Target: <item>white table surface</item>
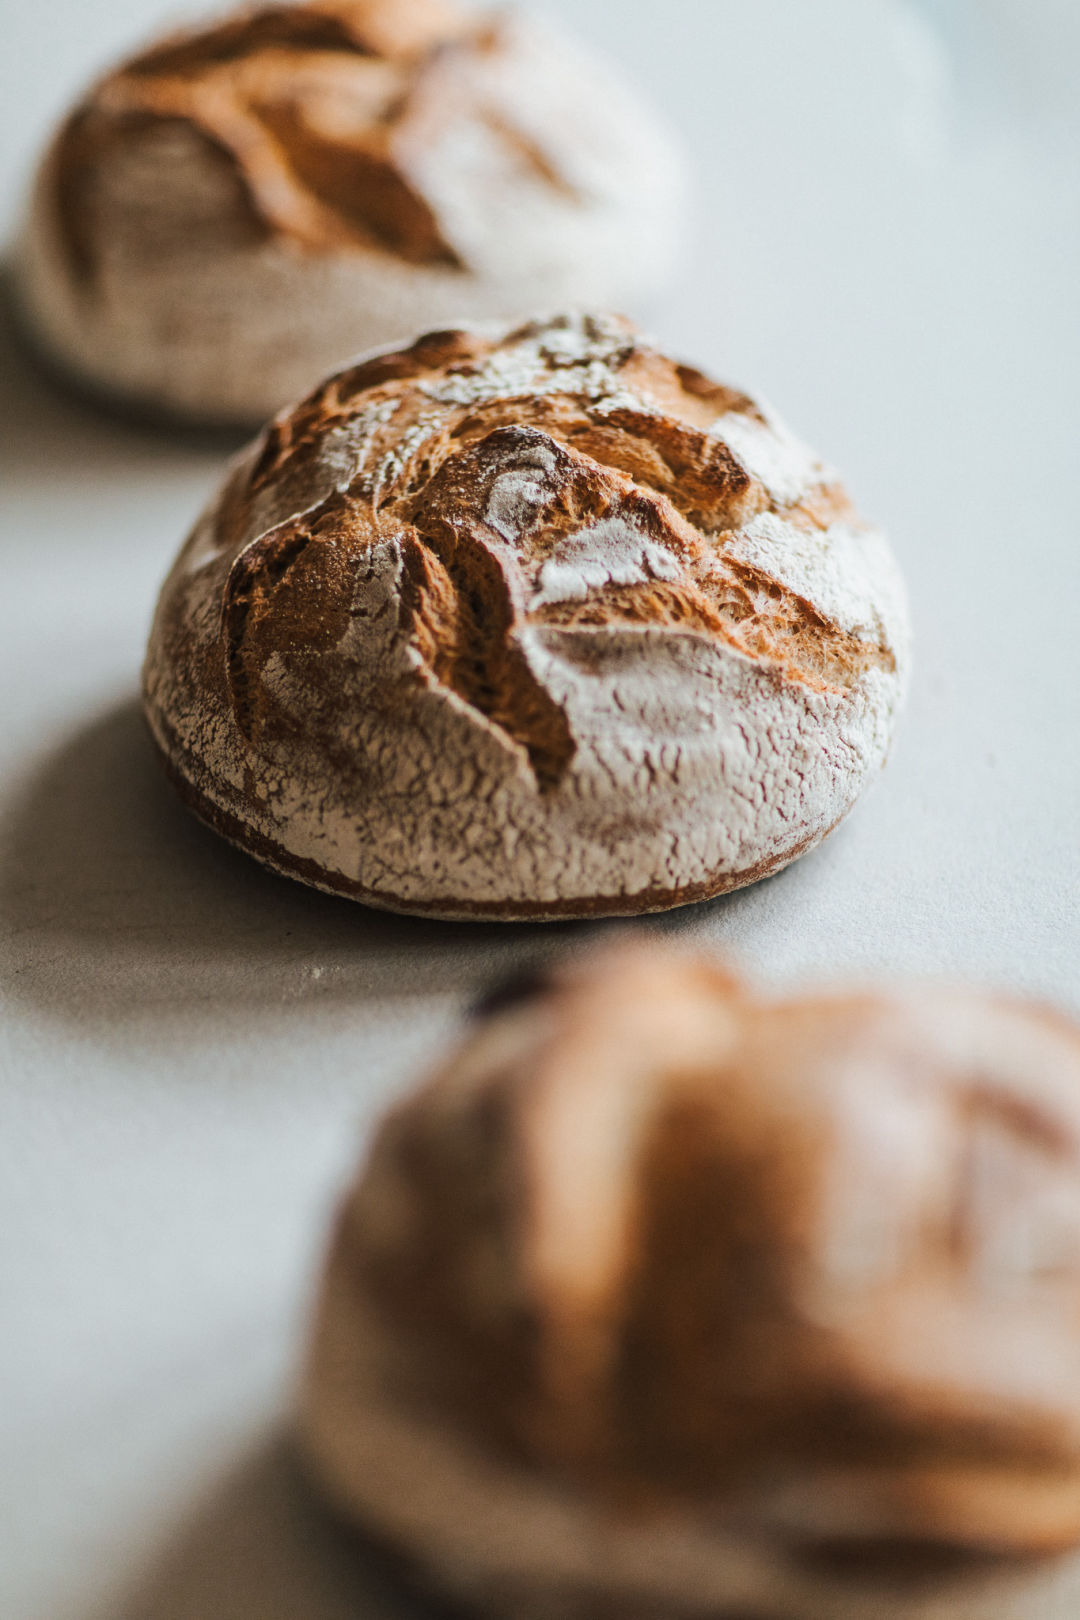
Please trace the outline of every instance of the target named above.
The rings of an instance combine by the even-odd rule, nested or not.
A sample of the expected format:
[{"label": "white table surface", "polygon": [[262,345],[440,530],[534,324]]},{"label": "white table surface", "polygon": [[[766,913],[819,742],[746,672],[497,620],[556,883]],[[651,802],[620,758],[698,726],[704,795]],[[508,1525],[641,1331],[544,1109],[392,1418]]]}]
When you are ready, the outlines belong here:
[{"label": "white table surface", "polygon": [[[329,1210],[372,1116],[443,1042],[477,985],[530,954],[580,944],[599,931],[410,924],[318,896],[264,874],[190,821],[158,778],[137,719],[136,674],[156,586],[219,468],[221,455],[120,427],[53,393],[3,338],[0,360],[0,453],[3,465],[0,752],[0,1611],[5,1620],[323,1620],[402,1613],[296,1487],[280,1440],[311,1282]],[[997,118],[949,104],[947,60],[894,0],[561,0],[548,6],[620,55],[687,132],[700,176],[696,248],[651,324],[675,349],[725,377],[764,390],[888,526],[910,582],[919,655],[914,689],[890,768],[826,847],[771,882],[658,924],[735,956],[769,982],[926,972],[1000,983],[1080,1006],[1079,544],[1074,487],[1080,431],[1076,143],[1059,115],[1042,122],[1029,73],[1076,41],[1025,57],[1025,83]],[[177,9],[153,0],[3,0],[5,52],[0,89],[0,213],[10,227],[27,167],[50,122],[90,73]]]}]

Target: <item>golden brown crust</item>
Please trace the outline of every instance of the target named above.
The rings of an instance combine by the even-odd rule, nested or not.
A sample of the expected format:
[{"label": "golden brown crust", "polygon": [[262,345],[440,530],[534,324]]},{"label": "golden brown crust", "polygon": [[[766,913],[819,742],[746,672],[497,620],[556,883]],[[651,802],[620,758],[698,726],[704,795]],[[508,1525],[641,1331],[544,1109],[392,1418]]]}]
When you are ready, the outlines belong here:
[{"label": "golden brown crust", "polygon": [[[510,633],[526,621],[563,626],[661,625],[715,636],[810,688],[842,688],[869,668],[896,670],[893,648],[830,623],[806,601],[761,571],[725,555],[725,537],[759,513],[781,510],[720,439],[694,423],[706,380],[635,340],[629,332],[613,372],[619,384],[645,391],[650,409],[613,408],[557,393],[454,405],[426,432],[432,391],[512,348],[518,333],[500,341],[462,332],[427,334],[409,349],[383,355],[340,374],[271,426],[251,477],[250,496],[305,478],[332,430],[383,404],[391,407],[386,426],[374,436],[367,460],[394,463],[373,489],[358,478],[350,491],[329,496],[320,511],[242,551],[226,589],[230,678],[235,684],[257,685],[241,623],[253,568],[265,577],[263,609],[275,627],[258,660],[263,663],[282,646],[314,646],[329,636],[326,585],[299,600],[312,565],[304,546],[331,526],[337,545],[318,554],[336,569],[389,529],[405,527],[404,610],[411,638],[438,679],[524,744],[542,780],[558,780],[574,751],[564,723],[514,654]],[[491,524],[484,507],[499,471],[534,442],[540,455],[556,455],[558,491],[544,511],[542,529],[524,542],[528,560],[541,560],[588,523],[619,521],[677,554],[686,565],[683,579],[654,579],[526,609],[507,597],[503,568],[490,550]],[[819,492],[818,515],[786,514],[811,530],[854,515],[844,490],[833,482]],[[744,396],[711,384],[711,399],[752,416],[757,408]],[[413,455],[395,461],[395,447],[418,436]],[[235,518],[243,528],[250,518],[242,507]]]}]

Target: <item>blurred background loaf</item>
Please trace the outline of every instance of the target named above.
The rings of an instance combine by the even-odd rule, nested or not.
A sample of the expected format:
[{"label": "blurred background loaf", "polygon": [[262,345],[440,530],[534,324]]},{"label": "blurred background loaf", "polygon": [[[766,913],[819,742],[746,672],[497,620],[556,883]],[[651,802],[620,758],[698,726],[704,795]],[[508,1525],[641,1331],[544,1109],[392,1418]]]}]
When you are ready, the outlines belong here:
[{"label": "blurred background loaf", "polygon": [[442,0],[308,0],[307,4],[260,5],[163,40],[101,79],[66,121],[43,161],[16,261],[25,316],[43,349],[88,385],[137,407],[215,423],[256,424],[358,350],[440,325],[578,304],[638,307],[658,290],[680,254],[684,187],[679,153],[642,95],[550,25],[511,9],[489,15]]}]

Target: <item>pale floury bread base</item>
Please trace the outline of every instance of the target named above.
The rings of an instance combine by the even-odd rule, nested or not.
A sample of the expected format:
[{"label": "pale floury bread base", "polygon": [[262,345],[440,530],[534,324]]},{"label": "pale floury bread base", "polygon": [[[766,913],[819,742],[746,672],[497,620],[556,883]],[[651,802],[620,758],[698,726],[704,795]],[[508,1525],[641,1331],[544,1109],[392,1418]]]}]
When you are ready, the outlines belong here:
[{"label": "pale floury bread base", "polygon": [[320,1487],[342,1515],[409,1560],[420,1583],[427,1581],[487,1620],[590,1620],[614,1611],[620,1620],[835,1620],[1075,1620],[1080,1610],[1080,1560],[1073,1556],[1035,1573],[1025,1569],[946,1582],[945,1591],[891,1590],[888,1583],[861,1589],[786,1566],[776,1547],[749,1535],[721,1534],[705,1512],[606,1513],[580,1494],[483,1452],[466,1432],[410,1406],[395,1393],[398,1347],[356,1285],[346,1240],[338,1238],[325,1278],[316,1351],[308,1369],[300,1418],[304,1454]]},{"label": "pale floury bread base", "polygon": [[[988,1541],[1015,1535],[1018,1552],[1074,1542],[1076,1412],[1058,1310],[1075,1287],[1076,1252],[1057,1295],[1041,1296],[1036,1272],[1047,1235],[1076,1232],[1077,1031],[1042,1010],[946,991],[755,1006],[732,980],[712,985],[701,967],[628,947],[595,964],[593,986],[574,987],[574,970],[493,1017],[385,1122],[338,1223],[322,1285],[299,1415],[299,1437],[314,1478],[342,1514],[407,1559],[421,1583],[491,1620],[1053,1620],[1073,1620],[1080,1605],[1080,1560],[1067,1557],[934,1566],[909,1579],[795,1554],[820,1535],[852,1548],[881,1536],[902,1570],[905,1525],[915,1560],[947,1522]],[[795,1304],[772,1398],[795,1389],[793,1421],[819,1437],[810,1456],[762,1426],[772,1468],[738,1443],[732,1503],[668,1485],[656,1414],[686,1440],[682,1406],[697,1412],[702,1388],[663,1360],[641,1363],[669,1394],[644,1417],[611,1387],[642,1324],[635,1310],[701,1323],[702,1358],[728,1342],[701,1298],[672,1295],[641,1253],[648,1139],[691,1076],[713,1074],[720,1131],[757,1163],[756,1110],[801,1153],[837,1158],[822,1183],[777,1176],[771,1244],[796,1243]],[[832,1321],[852,1404],[816,1421],[813,1326]],[[897,1356],[863,1320],[859,1297],[890,1310],[914,1263],[922,1292]],[[768,1324],[770,1292],[731,1295],[709,1231],[688,1228],[713,1257],[703,1273],[677,1263],[674,1274]],[[993,1328],[1000,1310],[1038,1319],[1023,1365],[979,1353],[970,1336]],[[918,1413],[927,1367],[918,1330],[936,1346],[937,1432]],[[949,1447],[976,1413],[994,1437],[956,1461]],[[744,1195],[742,1220],[761,1240],[762,1204],[738,1175],[738,1147],[728,1168]],[[906,1448],[866,1465],[889,1423],[910,1424]],[[808,1129],[787,1087],[833,1096]],[[585,1458],[566,1465],[565,1400],[585,1441]],[[1071,1466],[1047,1458],[1041,1425],[1050,1412]],[[1000,1468],[992,1532],[977,1510],[994,1478]],[[960,1240],[951,1224],[958,1204],[977,1225]],[[764,1184],[781,1153],[774,1142],[756,1174]],[[526,1353],[519,1379],[501,1380],[502,1364]],[[671,1178],[701,1175],[700,1168],[665,1159]],[[678,1325],[647,1342],[686,1346]],[[981,1203],[980,1167],[996,1189],[992,1207]],[[430,1269],[437,1255],[452,1284],[440,1290]],[[966,1353],[949,1359],[950,1322]],[[766,1361],[778,1351],[766,1332],[760,1341]],[[1011,1215],[1023,1237],[1008,1248]]]},{"label": "pale floury bread base", "polygon": [[254,427],[357,352],[439,326],[573,305],[638,309],[667,280],[683,248],[686,181],[680,153],[646,107],[588,55],[544,26],[521,20],[503,27],[501,49],[486,69],[493,99],[547,150],[559,183],[508,173],[487,127],[462,125],[436,139],[421,165],[421,186],[460,264],[416,263],[377,243],[315,248],[283,231],[246,231],[238,223],[251,208],[233,167],[199,129],[173,121],[132,135],[103,162],[95,180],[94,275],[79,274],[60,223],[57,150],[43,162],[14,260],[16,288],[29,330],[45,353],[87,387],[130,405],[211,424]]},{"label": "pale floury bread base", "polygon": [[[757,880],[811,848],[837,824],[884,761],[904,688],[908,640],[904,593],[885,540],[844,506],[836,522],[782,517],[791,500],[840,502],[827,470],[748,400],[705,434],[674,420],[648,389],[668,385],[675,369],[619,323],[576,318],[537,323],[504,340],[463,333],[433,341],[477,356],[439,367],[404,355],[375,363],[414,372],[334,405],[340,381],[279,422],[237,465],[180,556],[163,590],[145,665],[146,712],[156,741],[183,796],[206,820],[274,868],[378,906],[446,917],[524,918],[639,913],[690,902]],[[729,635],[701,591],[713,590],[711,546],[664,498],[562,442],[591,425],[634,455],[657,432],[703,465],[684,476],[701,499],[739,506],[720,560],[751,585],[736,590],[811,643],[800,657],[849,659],[853,667],[831,682],[750,651],[745,623]],[[436,532],[461,534],[452,578],[412,524],[393,516],[392,494],[427,456],[446,457],[431,487]],[[594,521],[565,516],[574,499],[607,514]],[[482,642],[489,667],[480,684],[468,661]],[[632,383],[634,368],[655,368],[660,381]],[[320,586],[303,584],[307,566],[329,571]],[[548,522],[571,527],[552,551]],[[683,575],[687,567],[706,571],[701,590]],[[554,414],[550,434],[528,424]]]}]

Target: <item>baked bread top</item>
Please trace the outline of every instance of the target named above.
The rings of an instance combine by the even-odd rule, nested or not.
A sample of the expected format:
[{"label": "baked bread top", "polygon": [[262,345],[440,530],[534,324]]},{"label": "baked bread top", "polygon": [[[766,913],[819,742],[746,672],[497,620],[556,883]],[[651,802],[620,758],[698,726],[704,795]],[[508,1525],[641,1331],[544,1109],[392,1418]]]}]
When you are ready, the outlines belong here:
[{"label": "baked bread top", "polygon": [[146,665],[147,708],[159,742],[205,812],[273,863],[377,903],[456,914],[548,915],[658,908],[748,882],[800,854],[833,827],[883,758],[902,689],[908,635],[903,591],[885,540],[858,518],[835,475],[754,400],[665,357],[620,318],[576,316],[534,322],[506,334],[455,329],[356,364],[277,419],[233,473],[166,583]]},{"label": "baked bread top", "polygon": [[[781,1000],[756,996],[716,965],[633,943],[547,976],[495,1008],[429,1084],[395,1108],[381,1129],[337,1233],[304,1401],[310,1452],[338,1500],[411,1549],[438,1576],[503,1590],[503,1613],[545,1613],[539,1594],[578,1593],[574,1617],[604,1594],[619,1612],[673,1615],[746,1611],[786,1617],[923,1615],[916,1597],[964,1576],[969,1587],[929,1614],[1042,1614],[982,1584],[991,1566],[1020,1569],[1080,1544],[1080,1030],[1054,1012],[1001,998],[930,988]],[[387,1445],[396,1420],[415,1458],[426,1431],[428,1473],[407,1505],[368,1448]],[[524,1576],[530,1516],[547,1558]],[[480,1481],[518,1511],[480,1513]],[[536,1599],[534,1610],[507,1599],[515,1580]],[[449,1522],[456,1519],[464,1550],[455,1563]]]}]

